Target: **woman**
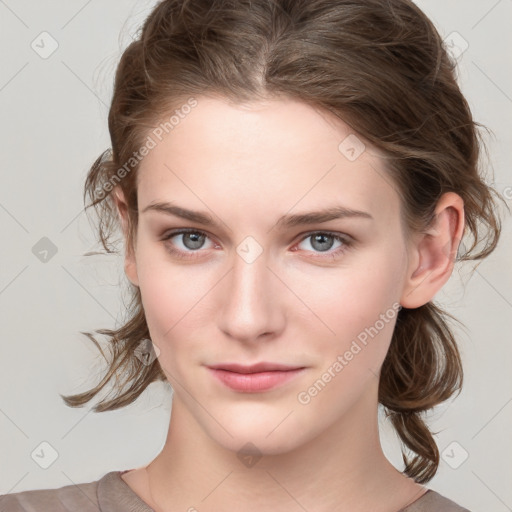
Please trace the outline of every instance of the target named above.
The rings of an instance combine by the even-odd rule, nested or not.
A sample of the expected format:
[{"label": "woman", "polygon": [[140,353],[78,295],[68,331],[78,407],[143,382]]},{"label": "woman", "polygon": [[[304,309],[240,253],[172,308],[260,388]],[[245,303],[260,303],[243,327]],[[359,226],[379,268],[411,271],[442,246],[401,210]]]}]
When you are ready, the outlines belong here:
[{"label": "woman", "polygon": [[[424,486],[436,473],[440,454],[422,414],[461,390],[463,373],[458,349],[445,312],[432,301],[450,277],[463,234],[473,238],[459,260],[482,259],[495,249],[500,233],[494,192],[478,174],[479,138],[471,112],[455,80],[454,67],[434,26],[410,0],[208,0],[164,0],[155,7],[138,37],[125,51],[117,70],[109,121],[112,148],[98,157],[87,177],[85,191],[99,214],[99,238],[108,252],[117,221],[125,238],[125,273],[134,288],[130,321],[118,329],[97,331],[107,336],[111,353],[109,371],[93,390],[63,399],[73,408],[89,402],[114,378],[117,397],[96,404],[94,411],[112,410],[132,403],[152,381],[167,380],[174,392],[167,442],[159,455],[145,467],[109,473],[98,481],[51,490],[26,491],[1,497],[0,505],[9,510],[194,511],[251,510],[337,512],[458,511],[468,510]],[[404,444],[404,471],[398,471],[386,458],[380,446],[377,413],[382,406]]]}]

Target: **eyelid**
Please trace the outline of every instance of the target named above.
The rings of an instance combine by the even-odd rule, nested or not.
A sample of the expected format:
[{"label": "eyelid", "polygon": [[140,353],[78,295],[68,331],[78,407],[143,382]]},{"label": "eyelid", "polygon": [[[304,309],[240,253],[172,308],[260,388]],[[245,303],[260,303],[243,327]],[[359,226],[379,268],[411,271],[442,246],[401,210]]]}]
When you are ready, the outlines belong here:
[{"label": "eyelid", "polygon": [[[348,234],[343,232],[333,231],[326,229],[317,229],[304,232],[299,234],[294,237],[297,240],[302,240],[312,235],[317,234],[325,234],[339,237],[349,242],[355,242],[355,240],[352,236]],[[166,240],[180,234],[189,233],[199,233],[205,235],[211,239],[215,241],[216,237],[205,230],[201,228],[176,228],[164,232],[159,238],[163,240]]]},{"label": "eyelid", "polygon": [[322,234],[329,235],[334,237],[338,237],[343,240],[344,240],[348,243],[355,242],[354,238],[346,233],[342,232],[318,229],[296,235],[299,237],[299,240],[302,240],[316,234]]}]

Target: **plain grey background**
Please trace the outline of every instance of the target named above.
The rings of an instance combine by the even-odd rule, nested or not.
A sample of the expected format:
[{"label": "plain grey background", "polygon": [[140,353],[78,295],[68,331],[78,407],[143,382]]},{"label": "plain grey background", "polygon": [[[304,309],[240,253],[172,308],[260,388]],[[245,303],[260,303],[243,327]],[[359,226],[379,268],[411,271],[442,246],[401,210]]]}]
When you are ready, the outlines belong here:
[{"label": "plain grey background", "polygon": [[[123,315],[122,293],[125,288],[121,256],[83,256],[98,247],[83,208],[82,191],[85,175],[96,157],[109,146],[107,116],[115,67],[122,52],[155,2],[136,0],[98,1],[0,0],[0,139],[2,143],[0,203],[1,257],[0,280],[0,462],[0,494],[97,480],[108,471],[144,466],[158,454],[166,438],[172,396],[164,384],[153,384],[136,403],[119,411],[91,414],[90,405],[82,409],[67,408],[58,395],[83,391],[98,381],[103,365],[96,349],[80,332],[118,325]],[[470,264],[457,269],[437,299],[468,327],[457,332],[465,367],[465,388],[459,397],[428,415],[442,456],[438,475],[427,485],[475,512],[512,510],[512,379],[510,370],[512,361],[512,241],[511,218],[506,215],[500,247],[471,274]],[[459,81],[477,120],[492,129],[495,138],[487,138],[494,185],[512,208],[512,73],[510,68],[512,0],[423,0],[416,2],[428,14],[459,57]],[[382,440],[387,456],[399,469],[403,469],[398,442],[387,422],[382,423]]]}]

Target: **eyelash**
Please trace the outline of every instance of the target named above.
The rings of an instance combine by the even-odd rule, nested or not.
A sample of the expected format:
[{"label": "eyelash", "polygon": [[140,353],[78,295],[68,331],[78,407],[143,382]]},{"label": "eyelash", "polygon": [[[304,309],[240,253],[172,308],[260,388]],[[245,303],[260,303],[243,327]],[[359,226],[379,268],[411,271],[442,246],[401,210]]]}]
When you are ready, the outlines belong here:
[{"label": "eyelash", "polygon": [[[315,235],[326,235],[342,243],[343,245],[331,252],[326,251],[325,253],[318,252],[319,256],[312,256],[315,258],[319,258],[323,259],[328,258],[335,259],[343,254],[352,246],[353,242],[349,237],[327,231],[314,231],[304,235],[298,243],[299,243]],[[198,249],[194,251],[182,251],[175,248],[169,244],[165,244],[168,251],[176,257],[180,259],[193,259],[199,257],[202,250]],[[179,229],[168,233],[162,237],[162,241],[165,242],[176,236],[190,233],[203,235],[209,238],[208,234],[203,231],[194,229]]]}]

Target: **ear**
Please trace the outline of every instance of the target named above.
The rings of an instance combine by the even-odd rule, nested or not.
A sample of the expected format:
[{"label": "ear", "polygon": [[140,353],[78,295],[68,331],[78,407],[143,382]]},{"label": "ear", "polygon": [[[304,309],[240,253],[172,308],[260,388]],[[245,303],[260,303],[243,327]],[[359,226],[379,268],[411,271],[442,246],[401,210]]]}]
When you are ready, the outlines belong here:
[{"label": "ear", "polygon": [[139,286],[134,249],[131,246],[131,237],[129,233],[130,227],[130,221],[127,202],[125,199],[124,193],[120,187],[116,186],[112,191],[113,197],[121,224],[124,235],[125,245],[125,257],[124,266],[125,274],[134,286]]},{"label": "ear", "polygon": [[446,192],[440,199],[436,208],[432,226],[427,232],[417,236],[409,249],[410,253],[408,271],[400,303],[403,307],[412,309],[420,307],[430,301],[448,280],[452,272],[459,244],[463,235],[465,222],[463,200],[459,195],[452,192]]}]

